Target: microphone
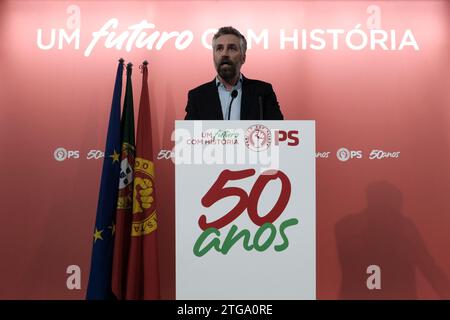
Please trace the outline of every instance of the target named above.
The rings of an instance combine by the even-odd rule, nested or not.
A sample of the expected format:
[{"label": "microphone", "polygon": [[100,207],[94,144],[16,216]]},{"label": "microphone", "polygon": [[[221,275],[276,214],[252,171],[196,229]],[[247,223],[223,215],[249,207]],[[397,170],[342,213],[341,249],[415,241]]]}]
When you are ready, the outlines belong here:
[{"label": "microphone", "polygon": [[259,112],[260,120],[263,120],[263,99],[261,95],[258,96],[259,108]]},{"label": "microphone", "polygon": [[228,120],[230,120],[231,108],[232,103],[234,99],[238,96],[238,92],[235,88],[231,93],[231,96],[232,98],[229,105],[228,112]]}]

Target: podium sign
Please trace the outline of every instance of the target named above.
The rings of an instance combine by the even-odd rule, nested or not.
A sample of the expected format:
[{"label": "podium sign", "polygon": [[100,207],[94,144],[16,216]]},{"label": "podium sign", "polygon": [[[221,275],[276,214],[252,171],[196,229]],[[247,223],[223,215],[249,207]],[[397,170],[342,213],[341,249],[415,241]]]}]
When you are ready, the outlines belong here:
[{"label": "podium sign", "polygon": [[176,299],[316,299],[315,214],[315,121],[176,121],[175,142],[176,186]]}]

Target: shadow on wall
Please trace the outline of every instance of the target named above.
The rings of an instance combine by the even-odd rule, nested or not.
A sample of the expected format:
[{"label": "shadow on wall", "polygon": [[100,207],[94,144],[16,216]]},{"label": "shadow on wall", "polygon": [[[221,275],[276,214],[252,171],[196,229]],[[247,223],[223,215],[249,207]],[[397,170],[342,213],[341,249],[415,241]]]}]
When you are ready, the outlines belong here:
[{"label": "shadow on wall", "polygon": [[370,183],[367,188],[367,208],[358,213],[346,216],[336,224],[335,228],[338,251],[342,274],[341,286],[339,295],[339,299],[417,299],[416,277],[415,273],[417,269],[421,272],[441,298],[450,299],[450,283],[444,272],[438,266],[428,250],[413,222],[401,214],[402,204],[402,193],[397,187],[385,181]]}]

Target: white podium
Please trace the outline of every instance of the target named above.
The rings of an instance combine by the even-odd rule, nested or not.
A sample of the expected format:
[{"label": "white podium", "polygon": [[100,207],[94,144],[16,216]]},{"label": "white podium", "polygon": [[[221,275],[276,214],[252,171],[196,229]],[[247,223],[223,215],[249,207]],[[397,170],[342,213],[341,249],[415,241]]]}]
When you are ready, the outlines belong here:
[{"label": "white podium", "polygon": [[176,121],[175,144],[176,184],[176,299],[316,299],[315,188],[315,121]]}]

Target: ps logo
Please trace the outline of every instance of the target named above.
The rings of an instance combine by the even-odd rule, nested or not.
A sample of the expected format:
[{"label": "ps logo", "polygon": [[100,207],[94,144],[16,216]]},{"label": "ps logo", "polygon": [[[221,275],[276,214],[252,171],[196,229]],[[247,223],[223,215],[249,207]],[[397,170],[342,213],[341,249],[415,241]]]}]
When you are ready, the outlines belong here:
[{"label": "ps logo", "polygon": [[298,134],[299,134],[298,130],[291,130],[287,131],[281,130],[275,130],[274,133],[275,141],[275,145],[279,145],[280,142],[284,142],[286,141],[289,146],[295,146],[299,144],[299,140]]},{"label": "ps logo", "polygon": [[67,150],[61,146],[54,151],[54,156],[55,160],[59,161],[63,161],[67,159],[74,158],[76,159],[79,158],[79,151],[77,150]]},{"label": "ps logo", "polygon": [[358,150],[349,150],[346,148],[341,148],[337,151],[336,155],[339,160],[344,162],[354,158],[361,159],[362,157],[362,151]]}]

